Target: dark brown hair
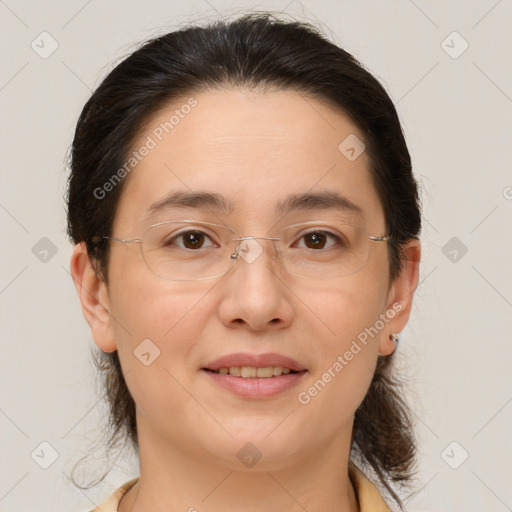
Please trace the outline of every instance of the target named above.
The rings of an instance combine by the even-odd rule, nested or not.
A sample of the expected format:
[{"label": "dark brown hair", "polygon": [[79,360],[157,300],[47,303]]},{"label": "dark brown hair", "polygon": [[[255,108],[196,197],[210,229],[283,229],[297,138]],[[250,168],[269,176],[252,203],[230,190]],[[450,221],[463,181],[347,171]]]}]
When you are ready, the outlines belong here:
[{"label": "dark brown hair", "polygon": [[[108,244],[97,236],[110,236],[118,202],[123,189],[123,181],[102,198],[96,193],[123,165],[141,128],[162,107],[177,97],[214,88],[233,87],[290,89],[317,98],[344,112],[361,131],[371,164],[370,172],[384,211],[387,230],[393,237],[388,244],[390,283],[399,275],[403,264],[402,247],[407,240],[418,237],[421,227],[421,217],[417,185],[412,173],[410,157],[394,105],[383,87],[352,55],[328,40],[310,23],[281,20],[271,13],[250,13],[232,21],[213,21],[204,26],[190,26],[147,41],[112,70],[86,103],[78,121],[71,151],[67,201],[69,238],[75,243],[84,242],[100,277],[108,284]],[[382,484],[400,505],[392,484],[406,483],[411,476],[415,460],[415,445],[409,410],[402,397],[400,387],[391,370],[393,357],[380,357],[367,395],[354,416],[352,451],[376,473]],[[108,451],[124,439],[129,439],[136,450],[138,446],[135,406],[124,379],[117,352],[105,353],[100,351],[95,359],[103,377],[104,393],[110,409]]]}]

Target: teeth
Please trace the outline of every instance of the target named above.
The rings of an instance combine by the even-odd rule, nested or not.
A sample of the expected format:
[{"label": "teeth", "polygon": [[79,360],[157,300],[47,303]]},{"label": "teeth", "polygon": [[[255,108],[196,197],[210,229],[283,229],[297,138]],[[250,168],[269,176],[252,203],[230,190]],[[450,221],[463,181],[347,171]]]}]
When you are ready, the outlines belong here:
[{"label": "teeth", "polygon": [[291,368],[275,367],[270,366],[262,368],[250,367],[230,367],[220,368],[216,373],[227,375],[228,374],[234,376],[245,378],[272,378],[270,377],[285,375],[291,373]]},{"label": "teeth", "polygon": [[273,367],[265,367],[263,368],[258,368],[257,371],[257,375],[255,375],[259,378],[266,378],[273,377]]},{"label": "teeth", "polygon": [[229,370],[229,374],[233,376],[241,376],[241,368],[239,367],[230,367]]},{"label": "teeth", "polygon": [[240,376],[244,378],[253,378],[257,377],[257,369],[253,367],[241,367]]}]

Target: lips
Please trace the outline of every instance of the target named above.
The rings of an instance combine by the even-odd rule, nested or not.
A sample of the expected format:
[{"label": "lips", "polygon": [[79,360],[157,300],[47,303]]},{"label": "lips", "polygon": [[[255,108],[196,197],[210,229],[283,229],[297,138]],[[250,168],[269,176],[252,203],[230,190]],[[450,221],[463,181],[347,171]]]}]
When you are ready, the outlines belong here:
[{"label": "lips", "polygon": [[233,353],[221,357],[209,363],[201,369],[205,370],[216,371],[222,368],[239,367],[265,368],[270,367],[278,367],[287,368],[295,372],[302,372],[307,368],[290,357],[274,353],[267,353],[258,355],[245,353]]}]

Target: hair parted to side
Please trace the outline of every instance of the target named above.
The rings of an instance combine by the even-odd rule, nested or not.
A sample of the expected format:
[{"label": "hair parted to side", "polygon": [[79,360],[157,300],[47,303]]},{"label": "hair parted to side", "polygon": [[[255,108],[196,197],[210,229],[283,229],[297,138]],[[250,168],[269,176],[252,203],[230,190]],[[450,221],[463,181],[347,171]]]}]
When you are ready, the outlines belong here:
[{"label": "hair parted to side", "polygon": [[[108,243],[97,236],[111,236],[114,218],[123,187],[124,180],[99,200],[94,191],[103,186],[124,163],[140,130],[157,111],[174,99],[210,89],[241,87],[263,90],[267,88],[289,89],[319,99],[344,112],[361,131],[371,164],[370,172],[384,211],[387,231],[393,236],[388,244],[390,284],[399,274],[403,264],[402,248],[406,241],[418,237],[421,229],[420,201],[409,154],[395,107],[381,84],[351,55],[327,39],[310,23],[281,20],[271,13],[250,13],[231,21],[213,21],[204,26],[190,26],[155,38],[145,43],[112,70],[88,100],[79,117],[71,150],[67,196],[68,234],[73,244],[84,242],[100,277],[108,284]],[[352,450],[371,467],[392,497],[401,505],[392,485],[407,483],[413,472],[416,450],[409,410],[402,397],[401,388],[392,371],[393,356],[380,357],[367,395],[356,412],[353,431]],[[105,397],[110,408],[108,450],[128,439],[137,452],[138,444],[135,405],[126,385],[117,352],[105,353],[99,351],[94,360],[102,376]]]}]

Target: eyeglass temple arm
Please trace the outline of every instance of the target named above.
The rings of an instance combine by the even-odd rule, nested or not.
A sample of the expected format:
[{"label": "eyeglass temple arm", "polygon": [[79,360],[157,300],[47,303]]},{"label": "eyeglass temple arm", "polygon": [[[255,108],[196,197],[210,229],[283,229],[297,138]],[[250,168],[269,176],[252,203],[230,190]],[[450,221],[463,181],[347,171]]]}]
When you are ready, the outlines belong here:
[{"label": "eyeglass temple arm", "polygon": [[142,241],[142,239],[122,239],[114,237],[103,236],[100,238],[104,239],[121,242],[124,243],[141,243]]}]

